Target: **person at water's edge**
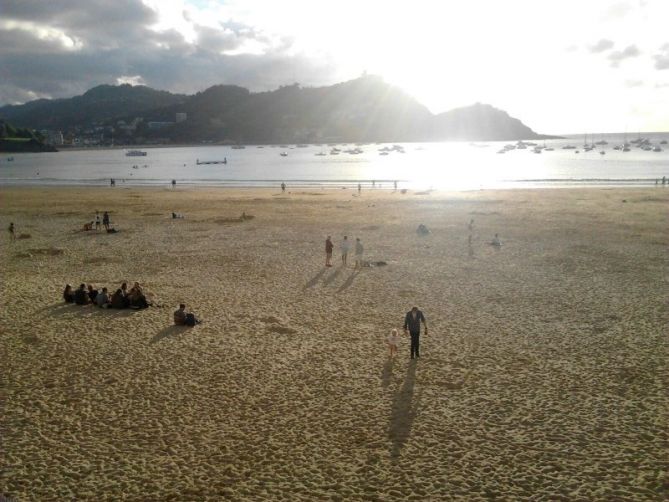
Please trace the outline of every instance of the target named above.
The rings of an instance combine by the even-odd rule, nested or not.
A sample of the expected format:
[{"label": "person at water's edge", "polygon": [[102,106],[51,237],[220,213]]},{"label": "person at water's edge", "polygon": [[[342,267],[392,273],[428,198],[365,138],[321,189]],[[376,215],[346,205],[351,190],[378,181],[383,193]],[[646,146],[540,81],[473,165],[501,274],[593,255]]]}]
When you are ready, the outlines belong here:
[{"label": "person at water's edge", "polygon": [[411,339],[411,344],[410,348],[411,352],[411,359],[417,358],[419,357],[419,348],[420,326],[421,320],[425,328],[425,333],[428,334],[428,329],[424,315],[415,305],[405,316],[404,329],[405,334],[409,332]]}]

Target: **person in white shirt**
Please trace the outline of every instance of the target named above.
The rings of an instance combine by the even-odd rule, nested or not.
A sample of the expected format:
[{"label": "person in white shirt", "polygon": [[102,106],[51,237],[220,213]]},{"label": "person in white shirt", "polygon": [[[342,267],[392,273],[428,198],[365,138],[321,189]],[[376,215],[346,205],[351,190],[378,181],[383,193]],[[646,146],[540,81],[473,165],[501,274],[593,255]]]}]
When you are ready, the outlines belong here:
[{"label": "person in white shirt", "polygon": [[347,236],[344,236],[341,246],[341,257],[342,265],[346,266],[347,262],[347,256],[351,248],[351,244],[349,240],[348,242]]},{"label": "person in white shirt", "polygon": [[387,342],[389,350],[389,357],[394,357],[397,353],[398,349],[399,337],[397,329],[392,329],[390,334],[387,338]]},{"label": "person in white shirt", "polygon": [[355,253],[355,268],[362,268],[363,264],[363,255],[364,249],[362,244],[360,240],[360,238],[356,238]]}]

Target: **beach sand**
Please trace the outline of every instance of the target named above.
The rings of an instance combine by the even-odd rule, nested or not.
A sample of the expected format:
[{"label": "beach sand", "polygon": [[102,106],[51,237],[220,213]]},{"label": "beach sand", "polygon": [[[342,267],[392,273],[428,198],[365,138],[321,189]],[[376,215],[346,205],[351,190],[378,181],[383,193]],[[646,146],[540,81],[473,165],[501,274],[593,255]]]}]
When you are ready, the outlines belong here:
[{"label": "beach sand", "polygon": [[[2,385],[0,491],[19,500],[342,500],[661,500],[667,497],[667,262],[669,189],[574,189],[409,193],[375,190],[289,190],[117,188],[0,188],[2,295],[0,352]],[[113,287],[139,280],[157,305],[142,311],[115,311],[66,305],[60,299],[65,283]],[[403,337],[397,359],[388,360],[385,338],[414,304],[424,310],[430,333],[421,335],[421,359],[411,364],[407,339]],[[357,270],[339,267],[339,244],[344,235],[362,238],[367,261],[386,261],[388,265]],[[117,234],[78,231],[97,209],[110,211]],[[182,300],[205,322],[192,329],[172,326],[172,313]],[[324,240],[330,234],[335,244],[334,268],[324,268]],[[30,237],[10,244],[6,229],[10,221]],[[496,232],[504,243],[499,250],[487,244]],[[419,238],[414,230],[422,222],[432,233]],[[475,218],[470,249],[467,223]],[[171,211],[185,214],[185,219],[171,220]]]}]

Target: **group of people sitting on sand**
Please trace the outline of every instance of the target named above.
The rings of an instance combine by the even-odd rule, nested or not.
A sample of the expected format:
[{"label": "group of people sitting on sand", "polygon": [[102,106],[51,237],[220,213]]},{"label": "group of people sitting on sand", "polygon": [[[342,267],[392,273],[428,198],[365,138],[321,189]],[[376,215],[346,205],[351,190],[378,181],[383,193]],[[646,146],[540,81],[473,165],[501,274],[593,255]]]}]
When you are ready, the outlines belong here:
[{"label": "group of people sitting on sand", "polygon": [[114,233],[118,232],[113,227],[110,222],[110,217],[108,211],[104,211],[104,213],[101,217],[100,212],[96,210],[95,219],[89,222],[84,224],[83,229],[85,231],[91,231],[94,229],[98,232],[101,228],[102,225],[107,233]]},{"label": "group of people sitting on sand", "polygon": [[132,288],[128,292],[127,283],[124,282],[113,294],[109,295],[108,290],[105,286],[100,290],[95,289],[92,285],[80,284],[79,288],[74,290],[68,283],[63,292],[63,298],[66,303],[73,303],[79,305],[85,305],[92,304],[102,308],[127,309],[141,309],[148,308],[150,305],[139,283],[135,282]]}]

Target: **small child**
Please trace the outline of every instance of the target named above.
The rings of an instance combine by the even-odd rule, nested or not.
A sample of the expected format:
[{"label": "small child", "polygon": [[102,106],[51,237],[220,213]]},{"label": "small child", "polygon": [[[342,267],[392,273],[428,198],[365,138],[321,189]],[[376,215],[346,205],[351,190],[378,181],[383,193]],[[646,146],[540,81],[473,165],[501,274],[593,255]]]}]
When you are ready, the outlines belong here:
[{"label": "small child", "polygon": [[398,329],[392,329],[390,334],[387,338],[387,341],[389,349],[389,357],[394,357],[397,353],[398,348],[397,345],[399,341]]}]

